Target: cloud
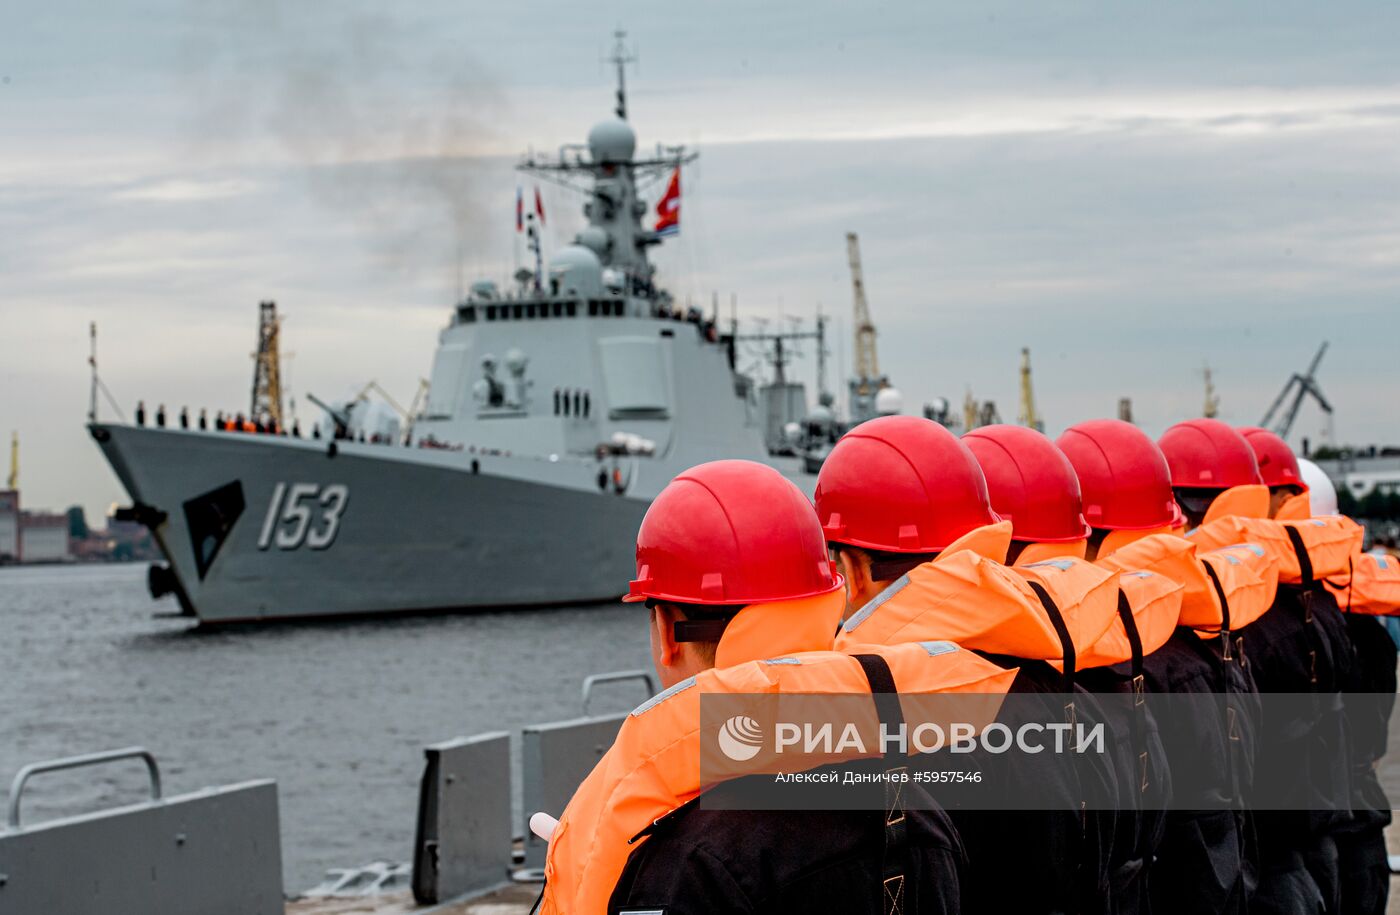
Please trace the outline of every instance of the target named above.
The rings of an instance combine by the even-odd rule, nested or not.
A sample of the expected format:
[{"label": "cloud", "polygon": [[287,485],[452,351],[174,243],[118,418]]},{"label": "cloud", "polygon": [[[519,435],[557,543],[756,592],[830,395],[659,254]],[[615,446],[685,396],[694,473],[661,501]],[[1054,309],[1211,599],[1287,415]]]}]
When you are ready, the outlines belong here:
[{"label": "cloud", "polygon": [[188,202],[206,201],[249,194],[257,190],[257,184],[245,178],[215,178],[206,180],[190,179],[167,179],[144,182],[112,192],[112,199],[122,201]]}]

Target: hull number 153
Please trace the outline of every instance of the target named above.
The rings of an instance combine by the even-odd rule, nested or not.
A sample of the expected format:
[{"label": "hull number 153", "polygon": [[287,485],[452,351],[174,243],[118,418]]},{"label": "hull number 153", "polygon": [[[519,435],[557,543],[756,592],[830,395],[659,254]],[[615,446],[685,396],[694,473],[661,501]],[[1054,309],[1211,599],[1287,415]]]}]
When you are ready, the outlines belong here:
[{"label": "hull number 153", "polygon": [[313,483],[292,483],[278,482],[275,488],[262,525],[257,545],[259,550],[266,550],[273,545],[282,550],[294,550],[304,546],[314,550],[324,550],[332,545],[337,535],[343,513],[348,501],[348,487],[343,484],[320,485]]}]

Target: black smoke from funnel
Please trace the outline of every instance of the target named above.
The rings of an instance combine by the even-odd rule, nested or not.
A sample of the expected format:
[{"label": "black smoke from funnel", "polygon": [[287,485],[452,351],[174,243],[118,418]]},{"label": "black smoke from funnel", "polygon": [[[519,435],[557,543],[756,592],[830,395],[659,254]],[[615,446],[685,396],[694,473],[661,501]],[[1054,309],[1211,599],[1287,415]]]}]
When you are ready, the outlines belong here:
[{"label": "black smoke from funnel", "polygon": [[226,163],[272,140],[282,156],[290,155],[303,169],[312,195],[334,212],[354,220],[387,265],[411,274],[457,275],[461,257],[503,220],[485,218],[484,197],[502,190],[484,185],[485,157],[503,106],[495,83],[459,50],[472,40],[471,20],[464,14],[451,28],[434,30],[382,9],[372,11],[356,2],[302,2],[286,4],[264,0],[229,0],[192,7],[191,36],[183,48],[184,68],[195,107],[190,127],[198,154]]}]

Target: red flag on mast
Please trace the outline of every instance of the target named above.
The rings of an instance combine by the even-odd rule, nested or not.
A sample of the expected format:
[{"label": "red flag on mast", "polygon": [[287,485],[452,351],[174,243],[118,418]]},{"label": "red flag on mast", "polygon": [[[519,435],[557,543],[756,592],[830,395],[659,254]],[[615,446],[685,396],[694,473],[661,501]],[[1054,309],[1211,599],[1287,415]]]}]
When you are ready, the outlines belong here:
[{"label": "red flag on mast", "polygon": [[523,202],[523,189],[519,186],[517,187],[516,210],[516,226],[517,232],[523,231],[524,227]]},{"label": "red flag on mast", "polygon": [[657,220],[654,231],[659,236],[674,236],[679,234],[679,225],[681,194],[680,183],[680,171],[679,166],[673,171],[665,192],[656,205]]},{"label": "red flag on mast", "polygon": [[536,213],[542,226],[546,224],[545,214],[540,193],[538,186],[534,187],[535,207]]}]

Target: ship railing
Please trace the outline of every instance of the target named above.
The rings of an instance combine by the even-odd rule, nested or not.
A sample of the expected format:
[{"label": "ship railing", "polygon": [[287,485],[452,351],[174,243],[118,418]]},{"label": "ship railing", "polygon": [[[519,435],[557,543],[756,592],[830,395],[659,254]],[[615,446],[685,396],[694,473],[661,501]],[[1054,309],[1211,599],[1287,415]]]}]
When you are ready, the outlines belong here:
[{"label": "ship railing", "polygon": [[[95,912],[140,912],[144,915],[179,915],[196,910],[214,915],[282,912],[283,908],[280,832],[276,783],[267,779],[214,787],[167,798],[163,793],[159,766],[153,754],[141,747],[126,748],[44,761],[22,767],[11,783],[7,827],[0,831],[0,911],[74,915]],[[142,760],[147,771],[148,797],[139,803],[29,823],[21,821],[21,802],[25,788],[35,775],[90,767],[134,759]]]},{"label": "ship railing", "polygon": [[7,828],[15,831],[21,827],[21,799],[23,791],[30,778],[38,774],[82,768],[131,759],[141,759],[145,764],[148,774],[149,800],[154,803],[162,798],[162,783],[158,764],[153,754],[141,746],[124,748],[44,761],[27,765],[20,769],[11,784],[8,803]]},{"label": "ship railing", "polygon": [[[528,818],[537,810],[559,815],[576,789],[613,742],[628,712],[590,714],[600,686],[632,682],[644,684],[648,697],[657,691],[653,674],[639,669],[589,675],[580,688],[580,717],[522,727],[519,736],[518,769],[511,765],[513,734],[501,731],[456,739],[426,747],[413,866],[413,894],[419,904],[438,904],[486,894],[510,882],[536,882],[542,880],[547,843],[529,831]],[[511,799],[519,790],[520,811],[513,811]]]}]

